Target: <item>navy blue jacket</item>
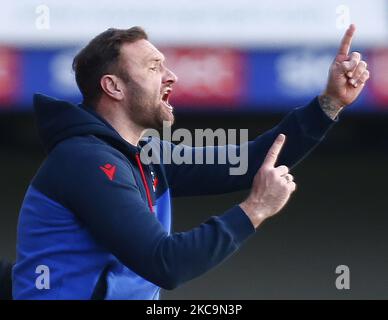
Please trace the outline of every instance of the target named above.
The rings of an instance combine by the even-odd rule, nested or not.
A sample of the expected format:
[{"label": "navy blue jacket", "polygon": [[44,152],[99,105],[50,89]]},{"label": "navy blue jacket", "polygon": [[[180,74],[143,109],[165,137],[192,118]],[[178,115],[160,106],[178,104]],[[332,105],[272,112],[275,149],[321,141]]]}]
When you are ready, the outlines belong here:
[{"label": "navy blue jacket", "polygon": [[[212,217],[191,231],[175,233],[171,232],[170,196],[185,196],[219,194],[250,188],[252,181],[268,150],[279,133],[287,134],[287,142],[277,163],[292,167],[312,150],[322,139],[334,122],[322,111],[316,98],[307,106],[295,109],[287,115],[279,125],[243,146],[248,148],[249,164],[247,174],[238,176],[229,175],[230,164],[174,164],[144,165],[139,160],[139,153],[142,147],[129,144],[105,121],[94,112],[81,105],[77,106],[41,95],[35,95],[34,102],[40,136],[48,155],[29,186],[22,205],[18,224],[17,261],[13,269],[13,298],[21,299],[159,299],[160,288],[172,289],[206,272],[234,253],[255,230],[247,215],[237,205],[217,216]],[[184,148],[193,153],[195,149],[152,138],[146,141],[164,149],[170,147],[175,151]],[[39,285],[43,265],[48,271],[49,286],[42,289]],[[216,147],[216,155],[225,147]],[[208,147],[196,150],[205,152]]]}]

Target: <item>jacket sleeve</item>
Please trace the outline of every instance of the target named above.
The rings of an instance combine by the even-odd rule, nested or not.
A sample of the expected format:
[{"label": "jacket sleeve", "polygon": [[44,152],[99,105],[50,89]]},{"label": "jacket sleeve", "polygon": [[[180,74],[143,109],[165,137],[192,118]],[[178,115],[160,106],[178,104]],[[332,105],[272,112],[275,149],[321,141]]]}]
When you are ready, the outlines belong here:
[{"label": "jacket sleeve", "polygon": [[[124,160],[111,152],[84,149],[75,151],[71,161],[68,161],[62,175],[66,179],[63,196],[67,206],[85,225],[98,242],[102,244],[126,266],[147,280],[165,289],[172,289],[185,282],[201,275],[221,262],[238,249],[245,239],[256,232],[247,215],[237,205],[219,216],[214,216],[199,226],[187,232],[169,234],[148,207],[147,203],[140,193],[129,164]],[[113,179],[109,178],[99,167],[108,163],[116,167]],[[77,176],[74,169],[77,165]],[[76,188],[73,181],[77,181]]]},{"label": "jacket sleeve", "polygon": [[[335,122],[326,115],[320,106],[317,97],[306,106],[297,108],[291,112],[275,127],[254,139],[240,146],[230,145],[215,147],[192,148],[181,144],[176,145],[162,140],[162,149],[172,149],[171,154],[191,154],[191,159],[205,159],[206,151],[214,155],[214,164],[195,164],[194,160],[190,163],[175,164],[171,161],[164,165],[166,175],[171,191],[172,196],[188,196],[218,194],[243,190],[249,188],[257,171],[260,167],[270,147],[281,132],[287,136],[286,143],[276,165],[286,165],[292,168],[312,151],[323,139],[326,133]],[[227,154],[227,148],[240,159],[239,165],[241,174],[231,174],[230,169],[237,166],[227,157],[225,162],[216,160],[221,158],[221,154]]]}]

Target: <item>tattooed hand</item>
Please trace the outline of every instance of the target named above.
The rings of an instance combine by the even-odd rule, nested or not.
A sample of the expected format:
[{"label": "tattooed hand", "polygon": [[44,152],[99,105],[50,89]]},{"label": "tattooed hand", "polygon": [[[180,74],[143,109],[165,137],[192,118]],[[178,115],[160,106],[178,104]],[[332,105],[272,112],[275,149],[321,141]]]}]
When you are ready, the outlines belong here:
[{"label": "tattooed hand", "polygon": [[367,69],[367,63],[361,59],[361,54],[358,52],[349,53],[351,42],[355,31],[355,27],[352,23],[347,30],[342,40],[337,54],[329,70],[328,82],[325,90],[321,96],[319,96],[319,101],[322,108],[330,118],[335,119],[342,108],[352,103],[359,95],[369,77],[369,72]]}]

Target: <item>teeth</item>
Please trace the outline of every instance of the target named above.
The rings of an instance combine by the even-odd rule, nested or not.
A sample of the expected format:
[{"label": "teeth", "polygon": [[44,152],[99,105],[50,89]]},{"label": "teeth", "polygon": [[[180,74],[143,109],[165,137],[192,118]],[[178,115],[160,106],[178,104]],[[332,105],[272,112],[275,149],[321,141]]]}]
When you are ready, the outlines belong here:
[{"label": "teeth", "polygon": [[[170,105],[168,101],[169,95],[170,94],[172,90],[169,88],[168,88],[162,91],[162,101],[167,108],[172,112],[173,111],[173,107]],[[167,95],[166,97],[164,96]]]}]

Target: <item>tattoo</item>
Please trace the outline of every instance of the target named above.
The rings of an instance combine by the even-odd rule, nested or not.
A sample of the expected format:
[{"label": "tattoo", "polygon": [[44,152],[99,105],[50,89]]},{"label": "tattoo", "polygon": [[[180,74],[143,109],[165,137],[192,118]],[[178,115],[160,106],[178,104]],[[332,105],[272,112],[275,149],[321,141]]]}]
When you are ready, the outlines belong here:
[{"label": "tattoo", "polygon": [[332,98],[326,95],[320,95],[318,98],[320,105],[322,109],[326,114],[328,116],[333,120],[336,119],[336,118],[343,108],[335,104]]}]

